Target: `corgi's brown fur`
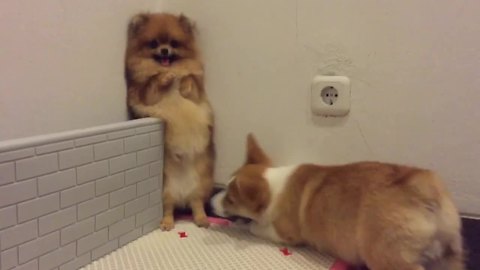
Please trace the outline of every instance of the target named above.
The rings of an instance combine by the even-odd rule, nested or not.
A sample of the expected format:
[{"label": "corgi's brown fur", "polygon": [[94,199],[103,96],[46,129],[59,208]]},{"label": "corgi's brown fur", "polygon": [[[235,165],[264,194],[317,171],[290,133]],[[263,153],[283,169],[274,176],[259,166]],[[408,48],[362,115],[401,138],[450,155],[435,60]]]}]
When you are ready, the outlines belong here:
[{"label": "corgi's brown fur", "polygon": [[376,162],[364,162],[335,166],[325,166],[308,164],[286,167],[272,167],[270,160],[258,145],[253,136],[249,135],[247,142],[247,160],[243,166],[235,172],[226,190],[213,197],[212,202],[215,212],[225,216],[233,215],[246,217],[253,220],[250,229],[252,233],[271,240],[291,244],[307,244],[333,255],[355,265],[366,265],[372,270],[418,270],[429,269],[464,270],[462,242],[459,215],[443,183],[434,172],[420,168]]},{"label": "corgi's brown fur", "polygon": [[165,140],[163,203],[164,215],[160,225],[162,230],[171,230],[174,226],[173,210],[177,206],[189,206],[193,209],[195,223],[200,226],[208,226],[208,221],[203,207],[205,201],[209,198],[213,185],[213,169],[215,157],[215,150],[213,140],[213,128],[214,124],[213,113],[204,88],[204,81],[203,66],[195,43],[194,26],[186,16],[182,15],[178,16],[166,13],[138,14],[131,19],[128,29],[128,38],[125,62],[126,66],[125,74],[128,88],[127,101],[131,113],[136,117],[157,117],[163,119],[166,125]]}]

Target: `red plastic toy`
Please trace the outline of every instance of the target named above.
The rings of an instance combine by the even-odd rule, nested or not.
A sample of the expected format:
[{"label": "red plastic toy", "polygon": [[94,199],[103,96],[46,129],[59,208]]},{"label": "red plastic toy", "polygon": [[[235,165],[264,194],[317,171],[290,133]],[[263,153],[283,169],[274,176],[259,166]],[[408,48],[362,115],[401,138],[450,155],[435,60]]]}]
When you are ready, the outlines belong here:
[{"label": "red plastic toy", "polygon": [[287,249],[289,248],[283,247],[285,248],[280,248],[280,250],[283,254],[285,256],[289,256],[293,254]]}]

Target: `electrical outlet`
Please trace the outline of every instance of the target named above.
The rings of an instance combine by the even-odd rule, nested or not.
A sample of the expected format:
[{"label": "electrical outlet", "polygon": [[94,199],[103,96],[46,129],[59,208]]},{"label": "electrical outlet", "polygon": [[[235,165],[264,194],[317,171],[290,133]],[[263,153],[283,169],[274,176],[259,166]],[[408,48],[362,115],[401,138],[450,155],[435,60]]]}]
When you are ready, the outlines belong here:
[{"label": "electrical outlet", "polygon": [[342,76],[316,76],[312,82],[311,91],[311,110],[315,115],[326,116],[332,116],[341,117],[347,115],[350,110],[350,81],[348,77]]}]

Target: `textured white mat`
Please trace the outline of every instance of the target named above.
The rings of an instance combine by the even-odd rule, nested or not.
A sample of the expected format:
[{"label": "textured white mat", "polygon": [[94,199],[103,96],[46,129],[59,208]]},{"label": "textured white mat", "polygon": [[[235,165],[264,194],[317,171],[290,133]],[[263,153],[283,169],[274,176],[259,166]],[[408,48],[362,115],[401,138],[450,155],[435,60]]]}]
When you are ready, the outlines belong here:
[{"label": "textured white mat", "polygon": [[[232,270],[260,270],[273,269],[278,270],[285,269],[331,269],[334,264],[335,260],[330,257],[318,253],[311,249],[302,247],[288,247],[290,255],[286,255],[281,250],[283,246],[276,245],[253,236],[247,231],[234,227],[214,225],[208,229],[199,228],[189,221],[178,221],[173,231],[165,232],[158,230],[140,238],[81,269],[86,270],[109,270],[113,269],[132,270],[201,270],[205,269]],[[182,234],[187,236],[181,238]]]}]

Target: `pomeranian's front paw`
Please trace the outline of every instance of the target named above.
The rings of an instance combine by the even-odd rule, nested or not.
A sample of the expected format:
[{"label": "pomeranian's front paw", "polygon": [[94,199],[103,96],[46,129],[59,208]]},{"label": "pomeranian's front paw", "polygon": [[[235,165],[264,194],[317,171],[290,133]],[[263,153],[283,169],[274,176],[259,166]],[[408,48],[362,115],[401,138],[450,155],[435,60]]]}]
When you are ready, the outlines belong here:
[{"label": "pomeranian's front paw", "polygon": [[169,231],[173,229],[174,227],[174,219],[171,217],[164,217],[161,222],[160,225],[160,229],[163,231]]},{"label": "pomeranian's front paw", "polygon": [[171,72],[167,72],[167,73],[161,76],[160,83],[162,87],[168,86],[172,84],[173,82],[177,77],[175,73]]},{"label": "pomeranian's front paw", "polygon": [[208,228],[210,226],[210,222],[209,222],[207,217],[203,215],[202,216],[198,216],[194,217],[194,221],[197,226],[200,227]]}]

